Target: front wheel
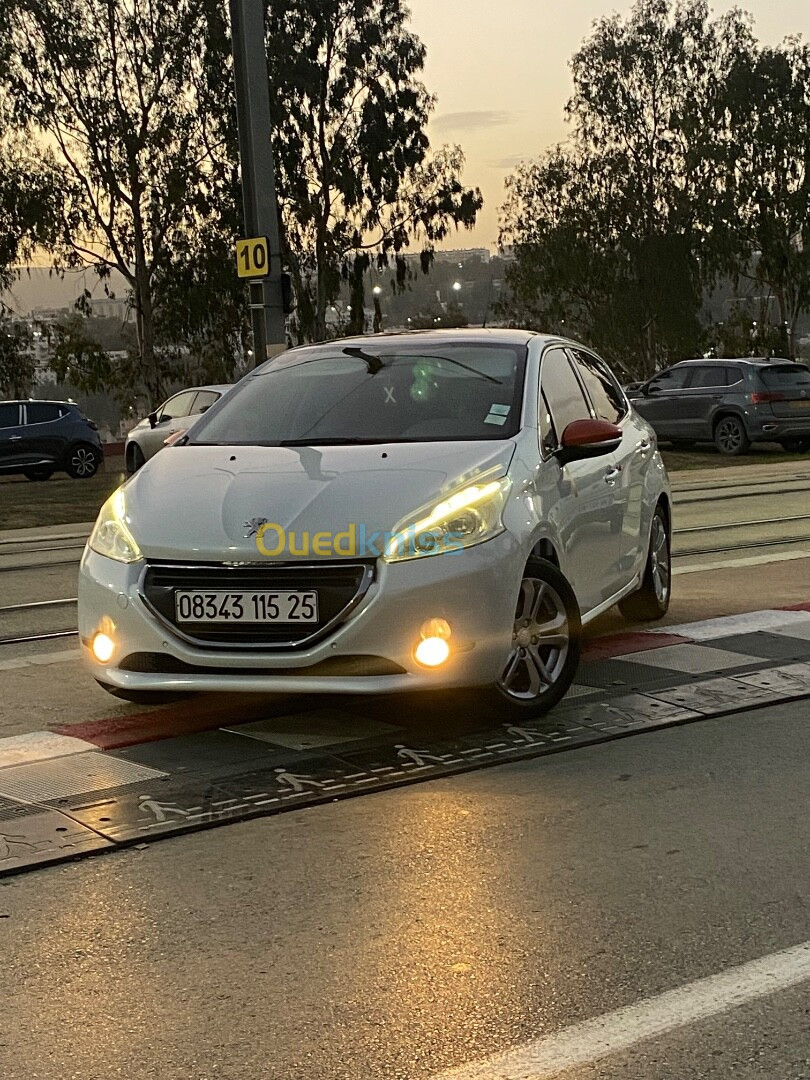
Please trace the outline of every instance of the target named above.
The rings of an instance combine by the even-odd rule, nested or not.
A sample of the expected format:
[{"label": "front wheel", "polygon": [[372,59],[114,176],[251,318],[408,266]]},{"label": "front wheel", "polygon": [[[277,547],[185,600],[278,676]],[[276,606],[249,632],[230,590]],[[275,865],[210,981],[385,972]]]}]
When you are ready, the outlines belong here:
[{"label": "front wheel", "polygon": [[31,481],[38,482],[47,481],[52,475],[54,471],[53,467],[49,465],[43,465],[41,466],[35,466],[24,470],[23,475]]},{"label": "front wheel", "polygon": [[714,432],[714,441],[717,448],[722,454],[730,456],[738,456],[747,452],[751,444],[744,425],[743,421],[736,416],[730,415],[721,418],[717,423]]},{"label": "front wheel", "polygon": [[807,453],[810,449],[810,437],[797,437],[797,438],[785,440],[781,443],[783,450],[788,453],[801,454]]},{"label": "front wheel", "polygon": [[532,558],[527,565],[522,578],[511,637],[511,650],[502,674],[491,693],[494,705],[512,719],[524,719],[543,715],[562,699],[573,681],[579,664],[581,623],[578,604],[573,590],[565,577],[555,565],[544,559]]},{"label": "front wheel", "polygon": [[653,621],[662,618],[668,610],[671,596],[671,539],[666,516],[662,507],[658,506],[653,517],[649,550],[640,589],[621,600],[618,605],[622,615],[630,621]]},{"label": "front wheel", "polygon": [[102,458],[98,450],[91,446],[84,444],[80,444],[71,450],[66,468],[68,475],[76,479],[84,479],[92,477],[99,469]]}]

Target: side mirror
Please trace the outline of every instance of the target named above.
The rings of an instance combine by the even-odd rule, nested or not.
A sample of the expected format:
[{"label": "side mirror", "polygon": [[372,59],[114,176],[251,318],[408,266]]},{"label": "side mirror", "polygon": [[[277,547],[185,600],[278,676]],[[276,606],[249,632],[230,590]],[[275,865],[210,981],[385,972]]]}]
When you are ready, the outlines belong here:
[{"label": "side mirror", "polygon": [[614,451],[620,446],[622,438],[622,430],[616,425],[605,420],[575,420],[565,428],[556,456],[561,465],[571,462],[605,455]]},{"label": "side mirror", "polygon": [[151,428],[155,427],[157,423],[157,410],[150,412],[147,416]]},{"label": "side mirror", "polygon": [[645,396],[661,392],[663,389],[662,385],[658,383],[652,383],[642,386],[640,392]]},{"label": "side mirror", "polygon": [[208,409],[210,409],[211,405],[204,405],[199,411],[200,415],[201,414],[205,413]]}]

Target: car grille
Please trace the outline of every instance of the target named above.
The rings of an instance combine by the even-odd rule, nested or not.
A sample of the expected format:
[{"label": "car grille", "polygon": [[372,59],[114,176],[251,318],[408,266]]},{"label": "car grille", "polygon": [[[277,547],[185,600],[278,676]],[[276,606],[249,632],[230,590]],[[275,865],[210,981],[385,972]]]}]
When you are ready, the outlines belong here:
[{"label": "car grille", "polygon": [[[374,578],[374,561],[312,565],[291,564],[272,566],[228,566],[220,564],[149,563],[145,569],[140,584],[142,599],[158,618],[180,637],[203,647],[218,648],[278,649],[308,646],[337,628],[364,596]],[[319,622],[299,625],[283,624],[240,625],[184,622],[178,626],[175,613],[175,592],[179,590],[240,590],[273,591],[292,590],[317,591],[319,602]]]}]

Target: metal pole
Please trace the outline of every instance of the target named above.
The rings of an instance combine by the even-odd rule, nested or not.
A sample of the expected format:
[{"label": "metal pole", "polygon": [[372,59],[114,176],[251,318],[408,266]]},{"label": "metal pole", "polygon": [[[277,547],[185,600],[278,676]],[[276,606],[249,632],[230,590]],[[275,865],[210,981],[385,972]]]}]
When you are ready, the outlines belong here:
[{"label": "metal pole", "polygon": [[280,239],[271,138],[272,130],[270,114],[268,77],[265,45],[264,0],[230,0],[231,27],[239,143],[246,236],[267,236],[269,244],[270,273],[267,277],[250,282],[249,286],[255,357],[257,364],[286,348],[286,331],[282,297]]}]

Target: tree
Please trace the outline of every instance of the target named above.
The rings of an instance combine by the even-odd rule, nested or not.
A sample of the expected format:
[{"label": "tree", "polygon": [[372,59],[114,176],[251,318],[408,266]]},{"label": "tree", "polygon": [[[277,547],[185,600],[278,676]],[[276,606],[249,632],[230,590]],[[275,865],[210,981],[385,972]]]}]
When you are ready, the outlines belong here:
[{"label": "tree", "polygon": [[380,267],[393,260],[398,283],[403,283],[409,271],[402,254],[412,242],[421,246],[427,268],[433,246],[455,226],[472,227],[482,202],[480,192],[464,188],[458,178],[464,161],[459,148],[445,148],[432,155],[425,129],[434,102],[418,78],[424,64],[425,48],[407,28],[408,11],[400,0],[293,0],[268,6],[267,35],[277,183],[282,209],[285,252],[295,283],[300,337],[326,337],[326,309],[337,297],[342,279],[350,283],[353,312],[362,310],[363,273],[373,258]]},{"label": "tree", "polygon": [[737,198],[725,226],[734,240],[737,279],[749,277],[775,297],[789,356],[797,356],[797,327],[800,315],[810,307],[810,157],[810,45],[789,38],[782,46],[740,55],[729,80],[728,98],[734,133],[734,177]]},{"label": "tree", "polygon": [[[17,119],[28,124],[40,146],[50,146],[63,174],[63,201],[55,253],[61,266],[91,265],[106,283],[112,270],[122,273],[130,290],[136,319],[137,341],[131,376],[141,382],[153,402],[162,398],[175,358],[165,336],[176,331],[177,285],[190,263],[205,264],[210,238],[233,234],[236,163],[222,154],[209,118],[218,112],[211,104],[222,91],[227,29],[218,0],[179,0],[157,7],[149,0],[0,0],[0,22],[9,27],[13,49],[9,76],[17,101]],[[221,311],[235,333],[243,313]],[[204,338],[211,310],[209,305],[197,327]],[[231,259],[231,293],[239,295]]]},{"label": "tree", "polygon": [[507,277],[514,296],[506,309],[534,308],[534,317],[577,327],[580,334],[645,374],[676,356],[694,353],[700,342],[701,285],[711,282],[728,258],[727,241],[718,224],[728,219],[735,192],[728,181],[731,141],[725,95],[727,75],[739,56],[751,50],[748,20],[736,12],[711,22],[703,0],[689,0],[672,6],[668,0],[639,0],[626,20],[613,16],[601,19],[571,62],[575,90],[566,108],[573,130],[569,143],[520,168],[509,184],[500,243],[514,246],[517,262]]}]

